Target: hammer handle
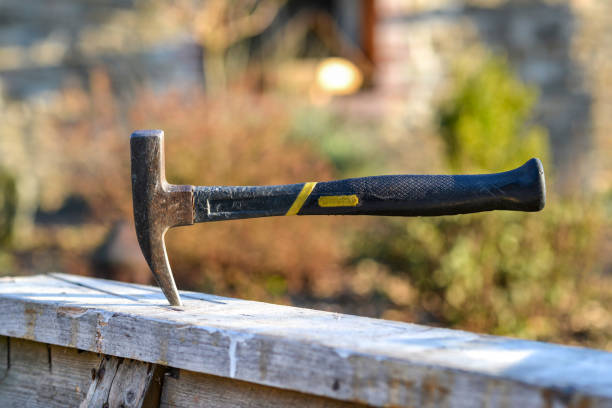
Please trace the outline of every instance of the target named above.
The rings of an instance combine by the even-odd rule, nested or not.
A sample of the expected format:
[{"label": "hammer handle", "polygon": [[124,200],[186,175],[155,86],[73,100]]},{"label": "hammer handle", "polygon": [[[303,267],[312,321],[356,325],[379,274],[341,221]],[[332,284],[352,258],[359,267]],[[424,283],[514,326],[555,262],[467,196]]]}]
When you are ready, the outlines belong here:
[{"label": "hammer handle", "polygon": [[194,192],[195,222],[200,222],[284,215],[376,215],[399,216],[433,216],[470,213],[495,210],[540,211],[545,205],[545,193],[544,173],[540,160],[533,158],[519,168],[503,173],[477,175],[400,175],[365,177],[325,182],[272,186],[236,187],[196,187]]}]

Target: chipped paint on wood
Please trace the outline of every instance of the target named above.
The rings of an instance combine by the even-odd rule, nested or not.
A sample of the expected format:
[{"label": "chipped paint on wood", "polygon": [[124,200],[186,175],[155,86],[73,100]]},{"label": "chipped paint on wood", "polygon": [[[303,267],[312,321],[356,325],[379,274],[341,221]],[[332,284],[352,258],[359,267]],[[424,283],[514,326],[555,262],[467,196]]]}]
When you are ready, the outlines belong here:
[{"label": "chipped paint on wood", "polygon": [[235,378],[238,360],[238,357],[236,351],[237,346],[250,339],[254,336],[251,334],[245,335],[241,333],[237,333],[237,334],[229,337],[229,341],[230,343],[228,351],[229,365],[229,374],[230,378]]}]

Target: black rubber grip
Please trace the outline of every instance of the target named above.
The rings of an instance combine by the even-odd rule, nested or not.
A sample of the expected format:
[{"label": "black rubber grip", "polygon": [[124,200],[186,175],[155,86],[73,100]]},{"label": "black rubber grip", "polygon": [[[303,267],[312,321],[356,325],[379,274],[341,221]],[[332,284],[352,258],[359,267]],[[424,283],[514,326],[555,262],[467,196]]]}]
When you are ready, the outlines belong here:
[{"label": "black rubber grip", "polygon": [[477,175],[401,175],[367,177],[325,182],[272,186],[226,186],[194,187],[194,222],[203,222],[284,215],[378,215],[401,216],[431,216],[457,214],[496,210],[533,211],[541,210],[545,203],[545,188],[544,173],[539,159],[532,159],[519,168],[504,173]]},{"label": "black rubber grip", "polygon": [[[298,215],[321,215],[325,214],[411,216],[433,216],[470,213],[495,210],[538,211],[545,206],[545,188],[544,173],[541,162],[537,159],[533,158],[517,169],[501,173],[477,175],[401,175],[368,177],[318,183],[300,210]],[[326,199],[332,206],[322,206]],[[339,206],[333,206],[334,200],[338,202]]]}]

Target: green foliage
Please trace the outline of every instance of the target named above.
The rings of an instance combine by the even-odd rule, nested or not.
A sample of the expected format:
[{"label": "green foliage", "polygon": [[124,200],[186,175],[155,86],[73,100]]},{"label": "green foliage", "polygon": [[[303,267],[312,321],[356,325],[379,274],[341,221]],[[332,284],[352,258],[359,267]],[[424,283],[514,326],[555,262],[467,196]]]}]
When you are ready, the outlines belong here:
[{"label": "green foliage", "polygon": [[[601,222],[601,208],[599,204],[561,198],[549,195],[547,207],[543,212],[534,214],[498,212],[448,217],[405,219],[389,219],[372,224],[353,241],[353,260],[358,266],[365,261],[378,263],[382,269],[409,282],[417,293],[415,302],[406,308],[393,301],[390,307],[405,311],[399,317],[493,333],[567,342],[593,343],[607,337],[604,331],[582,326],[575,317],[587,301],[595,302],[594,310],[600,310],[604,303],[587,297],[585,288],[596,262],[597,236]],[[467,172],[474,170],[494,171],[512,168],[532,157],[548,157],[547,135],[542,129],[528,123],[537,95],[514,77],[504,60],[492,57],[470,72],[459,75],[453,95],[441,109],[440,132],[446,147],[448,163],[453,170]],[[381,289],[372,287],[371,294],[377,294]]]},{"label": "green foliage", "polygon": [[0,168],[0,275],[4,275],[10,273],[13,269],[14,258],[10,250],[10,246],[14,231],[14,227],[17,205],[17,192],[15,179],[12,175]]},{"label": "green foliage", "polygon": [[382,156],[378,154],[376,140],[371,136],[374,132],[371,125],[355,126],[351,121],[319,108],[309,107],[302,107],[294,113],[292,127],[289,135],[290,139],[306,142],[317,147],[320,153],[329,160],[340,175],[350,174],[352,176],[368,175],[371,171],[375,171],[383,165],[375,159]]},{"label": "green foliage", "polygon": [[14,219],[15,219],[17,204],[17,195],[15,179],[9,174],[1,169],[0,170],[0,247],[8,245],[13,234]]},{"label": "green foliage", "polygon": [[407,221],[392,219],[380,224],[363,239],[355,240],[355,250],[361,258],[371,259],[388,267],[395,274],[409,280],[418,292],[418,304],[437,322],[491,333],[516,335],[540,339],[569,341],[576,329],[558,318],[568,316],[577,311],[585,300],[578,295],[583,292],[585,278],[594,266],[594,237],[600,220],[596,206],[585,207],[574,203],[553,206],[542,214],[500,213],[478,214],[458,217],[418,218]]},{"label": "green foliage", "polygon": [[545,129],[528,123],[533,106],[537,99],[537,91],[528,87],[514,76],[504,59],[491,57],[473,72],[461,72],[457,74],[456,87],[451,98],[440,111],[440,131],[447,149],[447,156],[449,163],[454,170],[489,170],[508,169],[536,155],[546,162],[548,150],[547,139]]}]

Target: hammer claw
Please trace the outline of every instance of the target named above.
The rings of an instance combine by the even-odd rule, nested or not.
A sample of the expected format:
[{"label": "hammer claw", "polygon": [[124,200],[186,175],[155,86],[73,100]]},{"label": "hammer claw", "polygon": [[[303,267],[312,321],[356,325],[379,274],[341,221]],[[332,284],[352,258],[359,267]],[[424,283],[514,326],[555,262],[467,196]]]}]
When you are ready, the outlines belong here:
[{"label": "hammer claw", "polygon": [[160,238],[158,248],[153,247],[149,264],[158,283],[169,303],[173,306],[181,306],[182,304],[173,276],[166,250],[165,243],[165,230],[161,235],[161,240]]}]

